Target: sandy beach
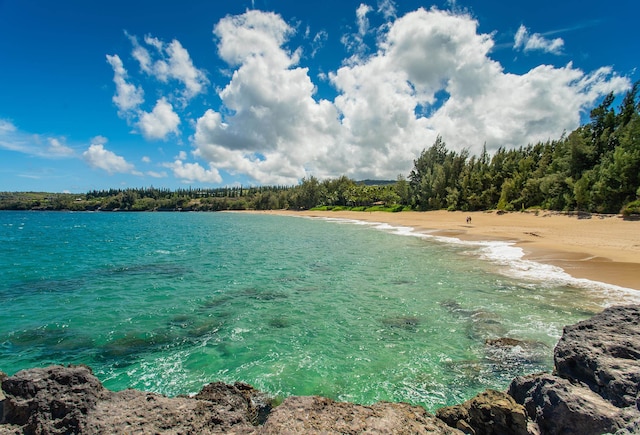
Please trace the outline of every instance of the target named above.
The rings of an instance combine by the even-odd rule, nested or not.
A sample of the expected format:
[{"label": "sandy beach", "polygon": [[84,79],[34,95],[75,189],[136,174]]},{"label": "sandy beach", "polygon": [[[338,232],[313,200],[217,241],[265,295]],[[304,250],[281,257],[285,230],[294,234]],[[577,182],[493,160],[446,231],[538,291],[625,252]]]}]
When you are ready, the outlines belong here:
[{"label": "sandy beach", "polygon": [[[464,240],[498,240],[511,241],[524,250],[527,259],[559,266],[572,276],[611,284],[640,291],[640,221],[629,221],[617,216],[594,216],[583,218],[544,211],[540,211],[537,215],[533,213],[459,212],[438,211],[389,213],[385,212],[315,211],[266,211],[261,213],[330,218],[351,219],[411,227],[416,231],[458,238]],[[471,216],[471,222],[467,223],[466,218]]]}]

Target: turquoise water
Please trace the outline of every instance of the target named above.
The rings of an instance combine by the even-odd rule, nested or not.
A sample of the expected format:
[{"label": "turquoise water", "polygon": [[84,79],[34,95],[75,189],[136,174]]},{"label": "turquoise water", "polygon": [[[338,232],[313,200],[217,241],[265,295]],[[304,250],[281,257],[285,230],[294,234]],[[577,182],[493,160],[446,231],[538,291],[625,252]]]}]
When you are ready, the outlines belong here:
[{"label": "turquoise water", "polygon": [[[90,213],[0,212],[0,370],[12,374],[21,369],[52,364],[88,364],[109,389],[137,388],[171,395],[195,393],[209,381],[243,381],[274,395],[321,395],[352,402],[404,401],[424,406],[430,410],[467,399],[488,387],[504,389],[515,375],[551,369],[553,348],[565,325],[585,318],[624,296],[583,285],[550,285],[545,281],[509,277],[509,262],[488,260],[484,247],[406,236],[409,232],[361,224],[258,214],[216,213]],[[488,345],[487,340],[503,337],[521,339],[522,345],[506,349]]]}]

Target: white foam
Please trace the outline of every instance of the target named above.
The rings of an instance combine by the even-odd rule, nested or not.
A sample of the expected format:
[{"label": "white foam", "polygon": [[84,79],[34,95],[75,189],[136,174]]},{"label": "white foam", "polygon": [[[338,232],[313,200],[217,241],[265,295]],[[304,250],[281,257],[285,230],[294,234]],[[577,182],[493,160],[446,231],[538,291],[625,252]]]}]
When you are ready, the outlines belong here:
[{"label": "white foam", "polygon": [[395,226],[380,222],[369,222],[350,219],[330,218],[319,218],[323,220],[336,222],[370,226],[376,229],[403,236],[417,237],[441,243],[469,247],[464,253],[469,255],[476,256],[497,266],[498,273],[516,279],[535,282],[539,285],[551,287],[567,286],[595,290],[604,294],[612,302],[606,304],[620,303],[620,295],[630,302],[640,302],[640,294],[637,290],[597,281],[573,277],[560,267],[549,264],[524,259],[525,252],[513,242],[505,241],[465,241],[458,238],[432,234],[428,232],[417,232],[413,227]]}]

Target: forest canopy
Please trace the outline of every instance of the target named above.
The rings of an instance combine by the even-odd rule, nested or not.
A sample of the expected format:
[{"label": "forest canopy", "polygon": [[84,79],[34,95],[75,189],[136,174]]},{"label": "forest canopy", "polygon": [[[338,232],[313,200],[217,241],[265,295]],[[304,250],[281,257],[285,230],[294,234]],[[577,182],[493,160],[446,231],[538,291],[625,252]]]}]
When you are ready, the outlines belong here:
[{"label": "forest canopy", "polygon": [[90,191],[85,194],[13,193],[0,193],[0,210],[35,210],[205,211],[256,209],[309,209],[313,208],[400,211],[405,209],[426,210],[444,209],[469,211],[497,209],[507,211],[537,208],[562,211],[580,211],[602,213],[640,214],[640,104],[638,97],[639,81],[625,95],[617,110],[613,107],[614,95],[610,94],[590,112],[590,122],[556,140],[531,144],[514,149],[499,148],[491,157],[484,148],[480,156],[470,156],[468,150],[451,151],[440,136],[414,160],[414,166],[407,179],[401,175],[393,182],[357,182],[345,176],[334,179],[319,180],[313,176],[302,180],[297,186],[228,187],[209,189],[181,189],[175,190],[149,188]]}]

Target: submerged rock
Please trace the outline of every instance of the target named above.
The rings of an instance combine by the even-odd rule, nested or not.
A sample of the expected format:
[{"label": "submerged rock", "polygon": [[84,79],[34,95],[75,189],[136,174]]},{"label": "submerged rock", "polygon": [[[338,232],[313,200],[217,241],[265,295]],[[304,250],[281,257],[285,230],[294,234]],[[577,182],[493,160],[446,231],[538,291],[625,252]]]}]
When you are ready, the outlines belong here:
[{"label": "submerged rock", "polygon": [[[104,388],[88,367],[81,366],[37,368],[21,371],[10,377],[0,373],[0,434],[36,434],[193,433],[278,434],[282,433],[329,434],[333,433],[352,434],[364,433],[397,434],[431,433],[436,434],[563,434],[640,433],[640,306],[609,308],[591,319],[566,328],[555,350],[556,372],[518,377],[510,385],[508,394],[489,390],[460,405],[441,409],[435,417],[420,407],[402,403],[380,402],[369,406],[338,402],[322,397],[289,397],[276,408],[271,398],[246,384],[211,383],[195,396],[170,398],[157,394],[131,390],[113,392]],[[488,347],[518,348],[527,343],[511,339],[493,338],[486,341]],[[413,319],[400,318],[400,327],[413,326]]]},{"label": "submerged rock", "polygon": [[415,316],[399,316],[397,317],[390,317],[382,319],[382,324],[387,327],[400,329],[405,330],[411,332],[416,332],[418,327],[420,323],[420,319]]}]

